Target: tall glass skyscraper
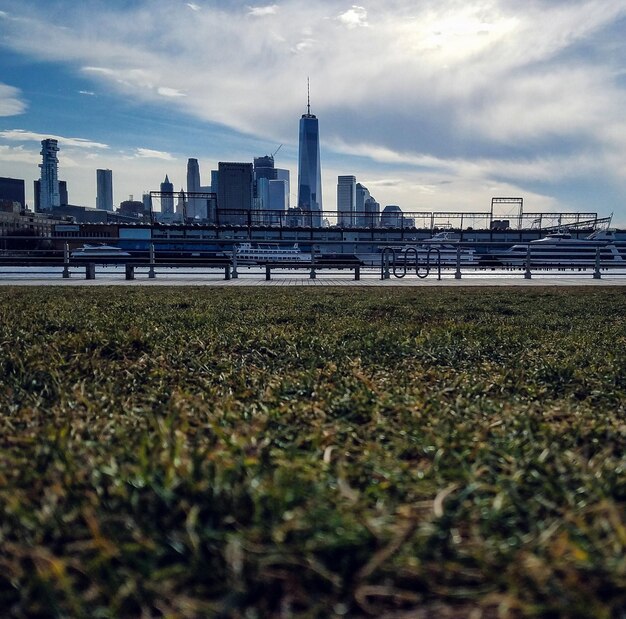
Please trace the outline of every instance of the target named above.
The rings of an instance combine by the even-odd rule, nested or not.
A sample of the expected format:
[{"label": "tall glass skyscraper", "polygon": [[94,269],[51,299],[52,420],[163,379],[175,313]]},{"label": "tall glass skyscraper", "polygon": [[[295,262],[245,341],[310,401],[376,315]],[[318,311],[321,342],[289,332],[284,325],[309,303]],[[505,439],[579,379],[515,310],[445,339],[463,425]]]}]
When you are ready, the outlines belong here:
[{"label": "tall glass skyscraper", "polygon": [[[198,160],[194,158],[189,158],[187,166],[187,183],[188,205],[188,217],[192,218],[201,217],[202,215],[202,202],[196,194],[201,191],[200,186],[201,188],[200,174]],[[204,217],[206,217],[206,213],[204,213]]]},{"label": "tall glass skyscraper", "polygon": [[43,158],[42,162],[39,166],[41,170],[40,181],[39,209],[44,212],[50,211],[61,204],[59,188],[58,171],[58,159],[57,154],[59,150],[57,140],[53,139],[46,139],[42,141],[42,147],[41,154]]},{"label": "tall glass skyscraper", "polygon": [[97,208],[109,211],[113,211],[113,196],[112,171],[107,169],[96,169],[97,183],[97,191],[96,206]]},{"label": "tall glass skyscraper", "polygon": [[305,214],[305,224],[309,222],[308,212],[310,216],[311,226],[320,227],[322,222],[322,193],[319,136],[318,118],[310,112],[310,98],[307,105],[307,113],[301,116],[299,130],[299,156],[298,179],[298,206]]}]

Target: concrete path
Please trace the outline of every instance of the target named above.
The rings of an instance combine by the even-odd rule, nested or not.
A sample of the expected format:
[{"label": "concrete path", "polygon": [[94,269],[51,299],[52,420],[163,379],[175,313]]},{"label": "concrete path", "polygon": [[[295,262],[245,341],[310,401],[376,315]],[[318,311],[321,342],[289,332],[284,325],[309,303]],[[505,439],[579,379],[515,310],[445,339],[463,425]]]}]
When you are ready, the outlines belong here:
[{"label": "concrete path", "polygon": [[626,286],[626,276],[605,275],[602,279],[593,279],[591,273],[576,275],[569,274],[557,275],[533,275],[532,279],[524,279],[523,274],[485,276],[484,274],[468,275],[459,280],[455,279],[452,274],[444,276],[439,282],[434,275],[422,280],[413,275],[400,279],[393,277],[388,280],[381,280],[378,276],[367,274],[359,281],[355,281],[352,275],[320,275],[315,279],[304,277],[283,276],[277,275],[267,282],[263,276],[247,274],[241,276],[237,279],[225,280],[221,274],[211,274],[182,276],[172,273],[160,274],[154,279],[149,279],[145,273],[137,274],[136,279],[127,282],[123,273],[115,274],[96,274],[96,279],[86,280],[83,274],[76,273],[69,279],[62,279],[60,274],[49,274],[38,276],[32,274],[27,277],[0,274],[0,287],[13,286],[64,286],[68,287],[137,286],[199,286],[222,287],[280,286],[369,287],[488,287],[499,286],[511,287],[580,286],[589,287]]}]

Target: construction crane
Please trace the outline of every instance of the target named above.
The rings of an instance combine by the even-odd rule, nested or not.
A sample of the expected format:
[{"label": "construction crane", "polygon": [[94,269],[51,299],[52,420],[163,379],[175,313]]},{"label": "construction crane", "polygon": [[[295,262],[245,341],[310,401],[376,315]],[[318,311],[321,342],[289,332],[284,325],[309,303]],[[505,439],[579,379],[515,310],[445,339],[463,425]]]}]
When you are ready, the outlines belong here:
[{"label": "construction crane", "polygon": [[272,155],[272,157],[273,159],[278,152],[279,152],[283,145],[284,144],[280,144],[278,148],[276,150]]}]

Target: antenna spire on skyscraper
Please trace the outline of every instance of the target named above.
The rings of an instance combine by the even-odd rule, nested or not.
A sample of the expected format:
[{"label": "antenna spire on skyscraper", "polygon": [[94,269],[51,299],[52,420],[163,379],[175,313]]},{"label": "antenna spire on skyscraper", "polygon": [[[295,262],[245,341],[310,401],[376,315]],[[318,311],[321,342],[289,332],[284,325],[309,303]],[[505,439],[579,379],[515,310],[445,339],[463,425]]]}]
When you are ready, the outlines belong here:
[{"label": "antenna spire on skyscraper", "polygon": [[307,77],[307,114],[310,115],[310,79],[311,78]]}]

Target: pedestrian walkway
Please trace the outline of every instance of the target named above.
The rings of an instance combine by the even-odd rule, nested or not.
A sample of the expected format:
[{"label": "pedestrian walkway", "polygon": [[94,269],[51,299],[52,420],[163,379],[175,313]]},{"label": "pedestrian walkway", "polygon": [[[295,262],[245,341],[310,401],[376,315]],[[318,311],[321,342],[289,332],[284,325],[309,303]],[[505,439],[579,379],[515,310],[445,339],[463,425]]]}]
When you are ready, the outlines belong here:
[{"label": "pedestrian walkway", "polygon": [[359,288],[368,287],[391,288],[436,287],[565,287],[580,286],[589,287],[626,286],[626,277],[605,276],[601,279],[593,279],[590,274],[583,276],[538,276],[526,280],[522,275],[508,276],[467,276],[460,280],[453,277],[445,277],[440,280],[433,276],[423,279],[408,276],[402,279],[393,278],[385,280],[372,276],[356,281],[351,277],[320,276],[315,279],[304,277],[276,277],[268,282],[265,278],[254,276],[246,276],[235,279],[225,280],[217,275],[195,276],[182,277],[175,274],[159,275],[154,279],[150,279],[142,273],[133,280],[128,281],[122,276],[103,275],[91,280],[76,275],[69,279],[49,276],[22,278],[16,276],[0,278],[0,286],[47,286],[83,287],[122,286],[136,287],[141,286],[157,287],[163,286],[250,287],[292,287],[296,286],[319,287],[346,287]]}]

